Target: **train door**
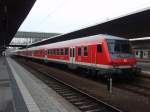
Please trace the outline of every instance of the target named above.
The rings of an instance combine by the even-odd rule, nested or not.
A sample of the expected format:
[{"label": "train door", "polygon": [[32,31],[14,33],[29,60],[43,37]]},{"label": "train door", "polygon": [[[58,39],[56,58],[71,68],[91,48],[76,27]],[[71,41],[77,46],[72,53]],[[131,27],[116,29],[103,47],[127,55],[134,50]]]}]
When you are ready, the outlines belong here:
[{"label": "train door", "polygon": [[94,45],[92,46],[91,47],[90,52],[91,58],[91,62],[92,66],[94,64],[96,64],[96,46]]},{"label": "train door", "polygon": [[74,48],[70,48],[70,63],[74,63],[75,61],[75,48],[73,47]]},{"label": "train door", "polygon": [[44,52],[45,59],[49,58],[48,57],[48,53],[49,53],[48,49],[45,49]]}]

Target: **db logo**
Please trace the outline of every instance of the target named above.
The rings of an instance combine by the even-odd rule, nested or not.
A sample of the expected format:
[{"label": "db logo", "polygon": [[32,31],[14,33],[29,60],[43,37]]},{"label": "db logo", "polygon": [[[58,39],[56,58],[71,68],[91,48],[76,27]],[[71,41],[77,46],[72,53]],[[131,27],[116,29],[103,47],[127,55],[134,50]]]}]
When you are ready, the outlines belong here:
[{"label": "db logo", "polygon": [[122,60],[125,62],[127,62],[127,59]]}]

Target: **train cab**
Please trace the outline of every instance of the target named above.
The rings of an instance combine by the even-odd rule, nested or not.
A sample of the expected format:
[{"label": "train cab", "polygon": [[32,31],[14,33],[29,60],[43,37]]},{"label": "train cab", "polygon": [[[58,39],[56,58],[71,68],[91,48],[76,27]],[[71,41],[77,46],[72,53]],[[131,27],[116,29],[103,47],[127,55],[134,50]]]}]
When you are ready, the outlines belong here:
[{"label": "train cab", "polygon": [[108,50],[110,58],[110,63],[113,67],[113,69],[114,73],[125,74],[132,73],[132,74],[137,72],[139,70],[137,70],[138,68],[136,66],[136,59],[133,52],[131,48],[131,45],[129,41],[125,39],[106,39],[107,45],[108,46]]}]

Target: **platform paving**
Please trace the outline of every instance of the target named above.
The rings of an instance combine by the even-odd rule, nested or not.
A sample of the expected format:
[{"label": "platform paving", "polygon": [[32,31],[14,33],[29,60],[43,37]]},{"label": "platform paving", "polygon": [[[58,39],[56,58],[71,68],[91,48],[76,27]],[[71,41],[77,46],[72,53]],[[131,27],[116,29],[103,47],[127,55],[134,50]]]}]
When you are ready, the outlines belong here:
[{"label": "platform paving", "polygon": [[9,67],[7,62],[6,57],[4,57],[0,56],[0,112],[28,112],[28,110],[23,99],[17,84],[15,79],[14,78],[14,77]]},{"label": "platform paving", "polygon": [[6,61],[4,57],[0,57],[0,112],[10,112],[8,111],[14,112],[13,105],[13,97],[10,85],[10,80],[8,71],[7,66],[7,65]]},{"label": "platform paving", "polygon": [[8,63],[16,81],[19,86],[19,88],[27,106],[28,110],[32,112],[81,112],[76,107],[71,104],[62,97],[60,96],[54,91],[46,85],[40,80],[38,79],[32,74],[16,62],[12,59],[8,57],[7,59]]}]

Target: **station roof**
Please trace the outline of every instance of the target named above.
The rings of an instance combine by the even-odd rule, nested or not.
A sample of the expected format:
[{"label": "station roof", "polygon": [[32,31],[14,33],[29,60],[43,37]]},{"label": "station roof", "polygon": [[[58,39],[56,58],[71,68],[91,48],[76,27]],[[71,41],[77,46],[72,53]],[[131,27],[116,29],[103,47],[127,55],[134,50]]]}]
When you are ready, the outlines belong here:
[{"label": "station roof", "polygon": [[134,38],[138,38],[143,37],[150,36],[150,8],[146,8],[148,9],[144,9],[137,12],[120,17],[97,24],[96,25],[85,28],[75,31],[65,34],[49,38],[49,39],[35,43],[31,44],[29,47],[46,44],[55,42],[68,40],[72,39],[79,38],[92,35],[101,34],[107,34],[122,37],[129,39]]},{"label": "station roof", "polygon": [[130,40],[134,49],[150,49],[150,37],[146,37],[142,39],[140,39]]},{"label": "station roof", "polygon": [[4,47],[7,46],[11,41],[21,24],[24,20],[28,14],[36,0],[0,0],[0,51],[2,51],[6,48]]}]

